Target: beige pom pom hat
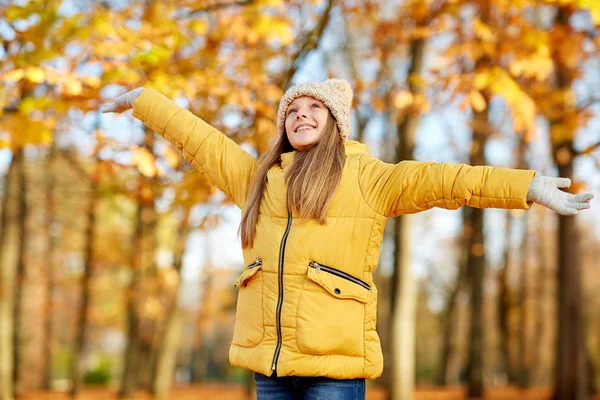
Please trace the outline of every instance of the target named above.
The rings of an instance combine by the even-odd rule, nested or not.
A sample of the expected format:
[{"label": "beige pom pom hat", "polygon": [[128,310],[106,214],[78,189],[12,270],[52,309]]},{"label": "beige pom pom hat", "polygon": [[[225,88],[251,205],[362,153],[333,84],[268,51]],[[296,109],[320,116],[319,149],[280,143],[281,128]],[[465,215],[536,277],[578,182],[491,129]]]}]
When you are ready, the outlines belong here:
[{"label": "beige pom pom hat", "polygon": [[279,134],[282,135],[285,133],[285,120],[287,108],[294,99],[304,96],[309,96],[317,99],[323,102],[329,109],[336,121],[342,138],[345,140],[350,136],[350,113],[352,102],[353,92],[348,81],[341,79],[328,79],[322,82],[307,82],[294,85],[288,89],[280,101],[278,112],[278,121],[277,125]]}]

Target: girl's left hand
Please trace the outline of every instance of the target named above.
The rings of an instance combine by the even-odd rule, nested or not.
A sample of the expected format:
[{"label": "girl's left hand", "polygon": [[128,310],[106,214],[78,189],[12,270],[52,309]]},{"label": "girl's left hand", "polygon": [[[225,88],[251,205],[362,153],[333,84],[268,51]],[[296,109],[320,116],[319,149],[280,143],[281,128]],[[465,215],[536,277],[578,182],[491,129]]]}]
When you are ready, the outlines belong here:
[{"label": "girl's left hand", "polygon": [[579,210],[590,209],[590,200],[594,198],[594,194],[588,193],[575,195],[558,189],[570,187],[572,181],[568,178],[558,178],[536,175],[531,182],[529,186],[529,190],[527,196],[527,201],[533,201],[553,210],[562,215],[574,215],[579,213]]},{"label": "girl's left hand", "polygon": [[113,101],[103,104],[100,109],[103,113],[113,112],[120,113],[128,110],[132,108],[135,100],[145,89],[141,87],[130,91],[115,98]]}]

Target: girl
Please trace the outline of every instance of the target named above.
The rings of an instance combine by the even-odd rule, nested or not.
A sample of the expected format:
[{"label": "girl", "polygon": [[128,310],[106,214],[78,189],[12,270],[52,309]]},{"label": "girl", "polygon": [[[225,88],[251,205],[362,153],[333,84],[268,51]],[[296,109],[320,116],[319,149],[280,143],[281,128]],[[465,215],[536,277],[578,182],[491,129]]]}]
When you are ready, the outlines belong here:
[{"label": "girl", "polygon": [[348,138],[350,134],[350,112],[353,93],[348,82],[336,78],[322,82],[303,83],[290,87],[280,101],[277,124],[278,138],[274,146],[257,160],[220,132],[153,89],[138,88],[101,107],[103,112],[121,112],[133,107],[133,116],[176,146],[187,160],[201,171],[243,210],[240,231],[246,267],[234,284],[239,290],[234,331],[229,357],[232,365],[255,371],[258,399],[365,399],[365,378],[374,379],[381,375],[383,367],[382,351],[376,329],[377,290],[371,274],[377,264],[386,218],[436,208],[456,209],[464,205],[482,208],[529,209],[534,201],[565,215],[572,215],[590,207],[591,194],[573,195],[557,189],[570,186],[569,179],[536,176],[536,171],[427,162],[405,161],[390,165],[370,155],[366,146]]}]

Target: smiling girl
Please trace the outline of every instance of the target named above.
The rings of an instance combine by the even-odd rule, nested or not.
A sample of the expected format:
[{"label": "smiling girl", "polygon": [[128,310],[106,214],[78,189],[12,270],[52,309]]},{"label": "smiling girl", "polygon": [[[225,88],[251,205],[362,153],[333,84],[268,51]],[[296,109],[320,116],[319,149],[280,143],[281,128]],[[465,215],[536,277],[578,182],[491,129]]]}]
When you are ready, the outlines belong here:
[{"label": "smiling girl", "polygon": [[216,129],[153,89],[139,88],[120,96],[102,108],[102,112],[121,112],[133,107],[133,115],[181,150],[184,158],[198,168],[242,210],[240,229],[245,268],[233,285],[239,289],[234,331],[229,357],[231,364],[255,372],[258,399],[365,399],[365,379],[379,378],[383,369],[382,351],[376,328],[377,291],[372,274],[378,262],[386,218],[423,211],[435,207],[456,209],[464,205],[481,208],[529,209],[534,201],[567,216],[590,207],[591,194],[573,195],[557,189],[571,185],[568,179],[537,176],[535,171],[429,162],[403,161],[397,164],[385,163],[372,156],[364,144],[349,139],[352,91],[348,82],[336,78],[322,82],[307,82],[290,87],[279,102],[276,143],[257,160]]}]

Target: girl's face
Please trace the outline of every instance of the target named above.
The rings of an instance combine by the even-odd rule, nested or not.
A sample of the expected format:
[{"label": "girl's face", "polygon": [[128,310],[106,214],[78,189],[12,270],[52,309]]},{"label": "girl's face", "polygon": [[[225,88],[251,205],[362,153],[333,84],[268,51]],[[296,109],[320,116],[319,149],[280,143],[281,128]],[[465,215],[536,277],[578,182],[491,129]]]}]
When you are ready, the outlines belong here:
[{"label": "girl's face", "polygon": [[287,136],[290,143],[296,150],[301,151],[307,148],[318,140],[324,129],[328,118],[329,110],[321,101],[309,96],[303,96],[295,99],[290,104],[286,111],[285,127]]}]

